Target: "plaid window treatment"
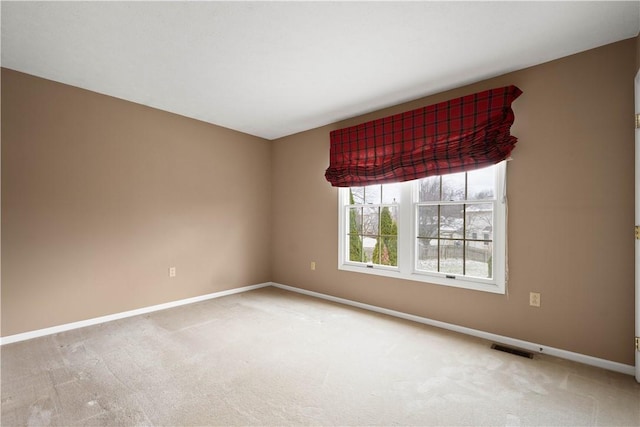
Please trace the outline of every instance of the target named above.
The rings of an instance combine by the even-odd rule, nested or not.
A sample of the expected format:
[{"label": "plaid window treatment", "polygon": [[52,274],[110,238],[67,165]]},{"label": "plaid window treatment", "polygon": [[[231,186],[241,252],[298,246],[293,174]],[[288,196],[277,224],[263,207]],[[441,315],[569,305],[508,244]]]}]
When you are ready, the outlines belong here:
[{"label": "plaid window treatment", "polygon": [[514,85],[485,91],[331,132],[330,165],[325,174],[326,179],[335,187],[346,187],[407,181],[431,176],[472,170],[492,165],[508,158],[517,141],[516,137],[509,134],[514,118],[511,103],[523,92]]}]

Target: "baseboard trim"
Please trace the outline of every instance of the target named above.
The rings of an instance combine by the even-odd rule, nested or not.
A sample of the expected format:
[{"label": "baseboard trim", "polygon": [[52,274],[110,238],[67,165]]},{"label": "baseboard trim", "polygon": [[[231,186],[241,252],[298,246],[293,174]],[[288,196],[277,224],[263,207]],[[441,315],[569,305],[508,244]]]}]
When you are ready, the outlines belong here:
[{"label": "baseboard trim", "polygon": [[527,350],[532,352],[551,355],[557,357],[616,372],[633,376],[635,375],[635,367],[633,366],[556,348],[486,332],[418,316],[363,303],[303,289],[272,282],[274,287],[355,307],[396,317],[465,334],[495,342]]},{"label": "baseboard trim", "polygon": [[633,376],[636,374],[634,366],[543,345],[499,335],[414,315],[312,291],[272,282],[264,283],[231,289],[142,308],[37,330],[8,336],[0,338],[0,346],[13,343],[112,321],[198,302],[253,290],[270,286],[334,302],[359,308],[407,320],[457,332],[499,343],[516,347],[537,353],[545,354]]},{"label": "baseboard trim", "polygon": [[113,314],[80,321],[32,331],[8,336],[4,337],[0,337],[0,346],[3,345],[27,340],[57,333],[85,327],[125,318],[180,306],[249,291],[265,287],[271,286],[270,282],[236,288],[227,290],[165,303]]}]

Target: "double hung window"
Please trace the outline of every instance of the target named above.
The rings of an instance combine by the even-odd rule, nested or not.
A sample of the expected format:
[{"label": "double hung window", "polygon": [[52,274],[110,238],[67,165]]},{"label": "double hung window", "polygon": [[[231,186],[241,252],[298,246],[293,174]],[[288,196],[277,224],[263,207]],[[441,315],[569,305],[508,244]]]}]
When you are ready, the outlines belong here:
[{"label": "double hung window", "polygon": [[344,187],[339,189],[340,204],[340,232],[339,269],[347,270],[499,293],[504,293],[506,265],[506,208],[505,191],[506,161],[493,166],[471,171],[424,178],[400,183],[371,185],[362,187]]}]

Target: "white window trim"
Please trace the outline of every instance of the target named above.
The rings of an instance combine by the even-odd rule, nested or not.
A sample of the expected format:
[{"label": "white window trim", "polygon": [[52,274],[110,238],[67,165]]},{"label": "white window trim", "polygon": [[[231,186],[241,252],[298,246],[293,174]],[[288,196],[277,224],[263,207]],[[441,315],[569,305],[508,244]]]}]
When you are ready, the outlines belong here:
[{"label": "white window trim", "polygon": [[[348,242],[346,230],[347,218],[346,209],[349,199],[349,187],[339,188],[338,195],[338,240],[339,244],[338,257],[338,270],[355,272],[454,287],[500,294],[506,294],[506,262],[507,258],[506,243],[507,200],[506,195],[506,160],[497,165],[496,182],[496,199],[494,206],[494,221],[496,225],[494,229],[493,256],[493,279],[486,279],[463,276],[458,276],[454,279],[443,273],[417,271],[414,264],[416,245],[412,230],[416,223],[413,192],[414,187],[411,182],[407,182],[402,185],[398,216],[398,267],[364,264],[345,260],[348,252]],[[400,256],[400,254],[409,254],[409,256]],[[404,202],[410,199],[410,203]]]}]

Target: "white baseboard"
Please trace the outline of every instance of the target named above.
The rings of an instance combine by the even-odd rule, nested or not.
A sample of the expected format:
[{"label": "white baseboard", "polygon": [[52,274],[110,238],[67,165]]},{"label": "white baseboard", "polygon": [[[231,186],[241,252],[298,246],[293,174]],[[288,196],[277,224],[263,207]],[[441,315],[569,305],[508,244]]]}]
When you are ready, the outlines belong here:
[{"label": "white baseboard", "polygon": [[107,322],[175,307],[253,290],[270,286],[359,308],[457,332],[516,347],[538,353],[548,354],[557,357],[629,375],[636,375],[634,366],[624,364],[556,348],[460,326],[363,303],[273,282],[259,284],[217,292],[209,294],[123,312],[80,321],[3,337],[0,337],[0,345],[8,344]]},{"label": "white baseboard", "polygon": [[635,375],[635,370],[634,366],[624,364],[569,351],[521,340],[460,326],[427,318],[354,301],[316,292],[271,282],[271,285],[278,288],[303,294],[327,300],[404,319],[457,332],[485,339],[491,341],[527,350],[533,352],[547,354],[557,357],[629,375]]},{"label": "white baseboard", "polygon": [[270,282],[265,283],[236,288],[185,299],[170,302],[119,313],[104,316],[42,329],[8,336],[0,338],[0,345],[8,344],[53,334],[120,319],[139,315],[175,307],[230,295],[270,286]]}]

